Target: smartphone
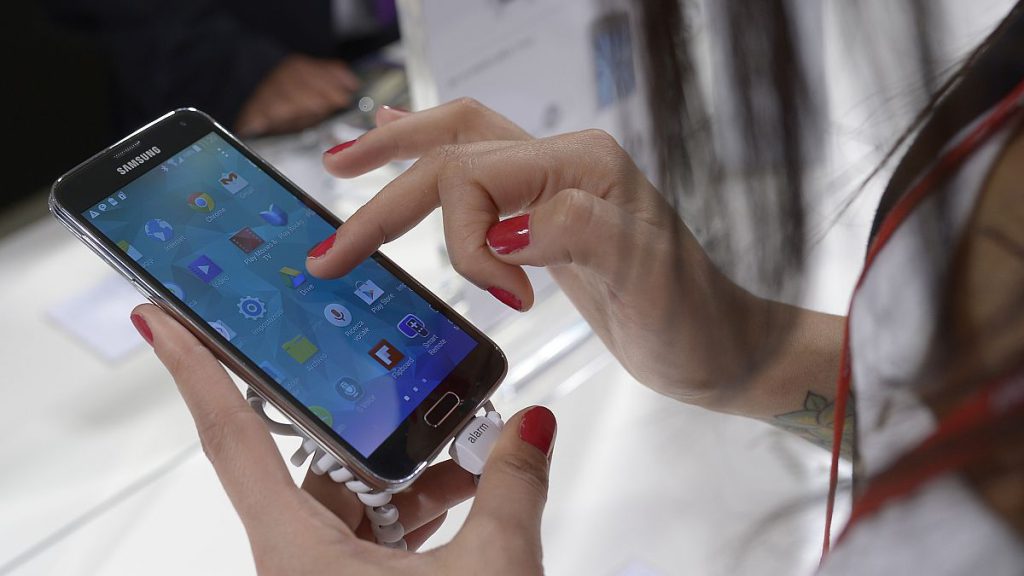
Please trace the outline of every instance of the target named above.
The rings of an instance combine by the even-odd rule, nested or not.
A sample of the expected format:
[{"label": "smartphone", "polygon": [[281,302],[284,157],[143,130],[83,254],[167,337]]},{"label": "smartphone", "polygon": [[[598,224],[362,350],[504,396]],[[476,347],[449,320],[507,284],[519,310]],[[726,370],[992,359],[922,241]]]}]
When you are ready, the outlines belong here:
[{"label": "smartphone", "polygon": [[396,491],[408,486],[493,393],[506,373],[507,361],[497,345],[381,253],[374,254],[341,279],[315,279],[304,270],[308,250],[333,233],[343,223],[205,114],[192,108],[168,113],[68,172],[54,183],[48,205],[59,221],[147,297],[187,327],[226,365],[326,451],[349,466],[360,479],[376,489]]}]

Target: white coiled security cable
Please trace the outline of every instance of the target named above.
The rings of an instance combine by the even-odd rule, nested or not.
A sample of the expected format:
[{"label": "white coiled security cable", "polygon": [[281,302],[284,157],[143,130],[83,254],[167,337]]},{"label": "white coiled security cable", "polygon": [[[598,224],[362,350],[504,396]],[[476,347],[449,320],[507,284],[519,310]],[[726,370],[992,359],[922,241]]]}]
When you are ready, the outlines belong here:
[{"label": "white coiled security cable", "polygon": [[[376,490],[361,481],[343,464],[320,448],[316,443],[292,424],[279,422],[271,418],[265,411],[266,400],[251,388],[247,392],[247,401],[266,423],[271,432],[278,435],[293,436],[301,438],[301,444],[289,460],[296,467],[302,466],[312,455],[310,471],[318,475],[327,475],[335,482],[343,485],[357,496],[363,505],[376,541],[383,546],[405,550],[407,545],[404,539],[406,529],[399,521],[399,511],[391,501],[392,493]],[[493,404],[489,401],[484,404],[486,416],[477,416],[457,434],[450,449],[450,455],[460,466],[476,476],[482,472],[484,462],[503,425],[501,417],[494,409]]]}]

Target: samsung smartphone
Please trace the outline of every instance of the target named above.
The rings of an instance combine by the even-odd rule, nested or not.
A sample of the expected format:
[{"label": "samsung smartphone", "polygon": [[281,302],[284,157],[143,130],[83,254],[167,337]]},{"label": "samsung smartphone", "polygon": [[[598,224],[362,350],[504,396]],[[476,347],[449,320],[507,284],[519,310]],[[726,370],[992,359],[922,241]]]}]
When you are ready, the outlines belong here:
[{"label": "samsung smartphone", "polygon": [[53,185],[49,208],[63,224],[151,300],[182,322],[240,377],[331,454],[347,464],[364,482],[378,489],[398,490],[410,484],[493,392],[506,372],[506,358],[493,342],[379,252],[340,279],[320,280],[304,271],[307,251],[334,232],[341,222],[206,115],[192,108],[167,114],[70,171]]}]

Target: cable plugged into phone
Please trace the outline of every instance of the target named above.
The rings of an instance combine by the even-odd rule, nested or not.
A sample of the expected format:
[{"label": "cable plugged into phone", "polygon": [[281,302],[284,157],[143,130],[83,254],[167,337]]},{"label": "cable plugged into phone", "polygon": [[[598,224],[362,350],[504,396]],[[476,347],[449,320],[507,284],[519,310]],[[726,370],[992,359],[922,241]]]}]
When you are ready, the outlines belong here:
[{"label": "cable plugged into phone", "polygon": [[[399,521],[399,511],[391,501],[392,493],[375,490],[360,480],[343,464],[319,447],[317,443],[292,424],[279,422],[271,418],[265,411],[266,400],[250,387],[246,395],[248,403],[266,423],[273,434],[300,437],[301,443],[289,461],[298,468],[311,458],[310,471],[318,475],[328,475],[334,482],[342,484],[356,495],[364,506],[366,515],[370,522],[376,541],[383,546],[405,550],[407,545],[404,539],[406,529]],[[484,404],[485,416],[477,416],[458,433],[449,450],[451,459],[478,478],[503,426],[502,418],[490,401]]]}]

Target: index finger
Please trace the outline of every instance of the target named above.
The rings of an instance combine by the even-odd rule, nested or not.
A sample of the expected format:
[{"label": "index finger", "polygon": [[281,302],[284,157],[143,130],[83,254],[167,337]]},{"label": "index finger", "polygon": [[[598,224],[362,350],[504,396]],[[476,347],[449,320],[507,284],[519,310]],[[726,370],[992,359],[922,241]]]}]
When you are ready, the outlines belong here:
[{"label": "index finger", "polygon": [[145,303],[133,310],[133,317],[140,317],[150,332],[154,349],[158,357],[171,373],[194,420],[203,447],[233,505],[249,532],[256,525],[272,525],[280,521],[280,509],[297,490],[264,423],[249,406],[217,359],[184,327],[155,306]]},{"label": "index finger", "polygon": [[443,104],[434,108],[412,113],[367,132],[352,144],[333,153],[329,151],[324,154],[324,164],[329,173],[339,177],[354,177],[384,165],[391,161],[418,158],[441,146],[491,140],[529,140],[531,136],[509,120],[472,99],[465,98]]},{"label": "index finger", "polygon": [[[387,185],[367,203],[361,207],[333,234],[310,251],[306,267],[315,277],[334,278],[344,275],[375,252],[382,245],[403,235],[420,222],[441,204],[438,186],[438,174],[441,167],[447,160],[441,156],[434,155],[420,159],[404,173]],[[488,151],[506,148],[514,144],[509,142],[483,142],[473,145],[477,151]]]}]

